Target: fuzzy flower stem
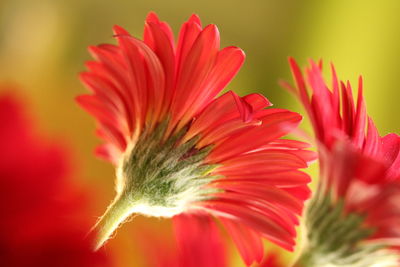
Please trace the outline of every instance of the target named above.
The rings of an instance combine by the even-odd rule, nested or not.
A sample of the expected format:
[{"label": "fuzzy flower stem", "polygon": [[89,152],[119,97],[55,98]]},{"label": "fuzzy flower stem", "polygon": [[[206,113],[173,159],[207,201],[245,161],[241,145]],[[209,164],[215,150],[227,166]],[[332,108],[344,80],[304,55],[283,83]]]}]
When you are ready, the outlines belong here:
[{"label": "fuzzy flower stem", "polygon": [[121,223],[123,223],[131,214],[132,207],[134,206],[132,202],[123,193],[122,195],[117,196],[108,208],[104,214],[98,221],[92,230],[96,235],[94,243],[94,250],[97,251],[111,236]]},{"label": "fuzzy flower stem", "polygon": [[315,255],[313,255],[313,253],[309,251],[303,251],[299,258],[294,264],[292,267],[315,267],[319,266],[318,263],[317,261],[316,263]]}]

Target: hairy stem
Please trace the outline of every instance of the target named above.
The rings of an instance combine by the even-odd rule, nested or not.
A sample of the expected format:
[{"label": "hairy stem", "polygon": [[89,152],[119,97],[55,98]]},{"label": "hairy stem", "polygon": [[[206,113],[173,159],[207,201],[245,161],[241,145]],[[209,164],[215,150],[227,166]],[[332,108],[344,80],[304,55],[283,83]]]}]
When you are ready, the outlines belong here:
[{"label": "hairy stem", "polygon": [[111,236],[121,223],[122,223],[132,214],[132,210],[135,204],[127,198],[126,195],[119,195],[115,199],[107,209],[105,213],[99,220],[93,228],[92,230],[96,235],[94,243],[94,250],[97,251]]},{"label": "hairy stem", "polygon": [[307,250],[303,250],[300,256],[292,266],[293,267],[320,267],[320,266],[317,261],[316,263],[315,255],[309,251]]}]

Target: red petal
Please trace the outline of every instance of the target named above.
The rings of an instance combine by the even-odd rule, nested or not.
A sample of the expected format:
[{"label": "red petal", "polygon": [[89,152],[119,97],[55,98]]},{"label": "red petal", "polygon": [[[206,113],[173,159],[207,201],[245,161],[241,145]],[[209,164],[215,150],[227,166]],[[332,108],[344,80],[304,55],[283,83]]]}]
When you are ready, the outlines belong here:
[{"label": "red petal", "polygon": [[219,34],[217,28],[213,25],[209,25],[201,32],[185,58],[181,58],[182,61],[178,70],[175,93],[171,108],[173,116],[171,123],[171,127],[173,127],[179,122],[183,127],[189,120],[182,121],[182,117],[189,109],[193,110],[191,107],[198,97],[202,92],[200,87],[208,76],[213,66],[216,59],[219,47]]},{"label": "red petal", "polygon": [[271,241],[279,245],[288,250],[292,250],[294,243],[292,235],[285,230],[275,222],[266,217],[262,214],[258,212],[243,206],[232,204],[226,201],[208,200],[210,201],[203,201],[202,205],[209,209],[218,216],[224,217],[244,224],[252,229],[261,233],[267,238]]},{"label": "red petal", "polygon": [[[150,46],[157,56],[162,64],[165,75],[165,92],[160,92],[164,95],[163,108],[160,115],[163,115],[169,110],[172,99],[174,92],[175,61],[175,56],[173,38],[168,25],[163,27],[164,24],[156,23],[152,21],[148,21],[146,26],[145,31],[152,39],[152,45]],[[162,99],[162,95],[156,95]]]},{"label": "red petal", "polygon": [[[303,204],[300,200],[287,193],[284,189],[279,189],[273,186],[264,185],[257,183],[246,182],[242,184],[234,183],[229,184],[227,183],[222,183],[218,185],[218,188],[247,195],[252,196],[258,199],[266,201],[269,203],[283,207],[295,213],[300,214],[302,210]],[[305,185],[304,188],[308,188]]]},{"label": "red petal", "polygon": [[206,266],[215,267],[226,266],[225,250],[222,242],[221,237],[216,225],[210,217],[210,216],[204,214],[198,215],[182,214],[173,217],[174,228],[178,243],[179,249],[179,262],[175,263],[175,266],[189,267]]},{"label": "red petal", "polygon": [[230,157],[250,151],[264,145],[273,140],[285,135],[298,125],[301,120],[301,116],[299,114],[287,111],[279,112],[268,115],[262,118],[262,125],[252,128],[234,136],[233,136],[226,141],[221,143],[210,153],[206,160],[208,162],[213,162],[217,163],[230,158]]},{"label": "red petal", "polygon": [[257,175],[249,174],[236,173],[235,175],[230,175],[226,178],[216,180],[215,183],[226,183],[224,182],[232,183],[253,182],[257,182],[262,183],[268,185],[272,185],[276,186],[280,188],[285,187],[290,187],[307,184],[312,181],[308,174],[298,171],[283,171],[276,173],[258,173]]},{"label": "red petal", "polygon": [[[294,197],[301,200],[305,200],[309,199],[311,195],[311,191],[308,186],[304,185],[301,186],[300,186],[289,188],[281,188],[284,190],[289,193]],[[301,214],[301,211],[300,212]]]},{"label": "red petal", "polygon": [[311,117],[311,111],[309,98],[307,90],[303,76],[301,71],[299,67],[294,59],[290,57],[289,59],[289,63],[292,71],[293,76],[299,89],[299,92],[300,98],[305,108],[309,114],[310,118]]},{"label": "red petal", "polygon": [[122,153],[123,152],[112,144],[108,143],[110,144],[104,144],[96,148],[95,153],[97,156],[107,161],[109,161],[116,165],[119,163],[119,160]]},{"label": "red petal", "polygon": [[[242,119],[248,120],[253,115],[251,113],[266,107],[269,102],[261,96],[255,94],[246,96],[241,98],[231,91],[229,91],[208,104],[206,108],[202,111],[192,124],[182,141],[186,141],[198,134],[206,138],[206,136],[214,136],[214,138],[208,138],[207,142],[203,141],[203,145],[217,140],[216,134],[218,131],[225,131],[224,129],[228,129],[235,130],[235,126],[233,124],[237,125],[236,129],[237,129],[252,125],[242,123],[238,118],[242,117]],[[217,136],[226,136],[230,133],[226,130],[225,135],[221,133]],[[231,127],[227,127],[225,123],[232,123]]]},{"label": "red petal", "polygon": [[[147,17],[144,32],[144,37],[143,39],[145,43],[155,51],[156,51],[156,47],[161,44],[165,45],[168,47],[172,47],[174,51],[174,38],[173,33],[170,27],[167,23],[163,22],[160,21],[158,17],[154,12],[150,12]],[[149,23],[155,25],[158,29],[164,33],[167,39],[167,42],[157,43],[158,41],[152,38],[155,36],[152,36],[151,31],[148,27]]]},{"label": "red petal", "polygon": [[156,54],[143,42],[132,37],[121,34],[124,32],[118,27],[114,27],[115,31],[125,57],[128,68],[127,77],[133,93],[133,98],[135,102],[136,114],[140,118],[139,123],[143,123],[147,117],[147,123],[152,127],[158,122],[162,109],[165,91],[165,76],[162,64]]},{"label": "red petal", "polygon": [[360,76],[359,80],[358,97],[358,99],[357,108],[355,117],[354,128],[352,135],[352,140],[356,147],[363,147],[366,131],[366,127],[367,117],[365,104],[363,94],[362,79]]},{"label": "red petal", "polygon": [[[216,95],[222,91],[225,87],[233,78],[236,75],[243,63],[245,58],[244,52],[240,49],[236,47],[226,47],[218,53],[215,64],[209,74],[203,82],[198,90],[199,90],[199,95],[191,108],[189,113],[185,114],[185,118],[189,118],[197,113],[205,107],[211,100],[215,98]],[[240,103],[240,105],[247,104],[244,100],[244,103]]]},{"label": "red petal", "polygon": [[218,168],[217,171],[226,175],[238,173],[247,174],[245,173],[264,172],[269,172],[283,171],[293,169],[303,168],[307,167],[306,162],[294,154],[290,151],[286,150],[266,150],[268,151],[263,151],[246,154],[235,157],[221,162],[221,167]]},{"label": "red petal", "polygon": [[385,162],[389,167],[386,175],[387,179],[392,180],[396,179],[400,180],[400,137],[396,134],[388,134],[382,138],[382,146],[383,158]]},{"label": "red petal", "polygon": [[231,191],[227,191],[223,193],[218,193],[210,196],[220,201],[223,201],[234,205],[238,205],[242,207],[246,207],[251,210],[258,212],[264,216],[266,220],[270,220],[277,224],[294,237],[296,234],[295,225],[298,225],[298,220],[293,212],[286,208],[282,205],[275,205],[274,203],[270,203],[267,199],[262,199],[257,196],[252,195],[238,192]]},{"label": "red petal", "polygon": [[260,237],[259,233],[256,232],[240,224],[233,222],[228,219],[220,218],[221,221],[236,245],[242,257],[246,264],[246,265],[250,266],[254,262],[260,263],[263,258],[264,251],[263,250],[263,244]]},{"label": "red petal", "polygon": [[90,113],[97,118],[100,123],[102,132],[103,132],[105,138],[116,146],[123,152],[126,146],[127,142],[121,129],[115,121],[118,121],[117,117],[112,113],[110,109],[105,109],[102,102],[99,101],[96,97],[89,95],[80,95],[76,99],[81,106]]},{"label": "red petal", "polygon": [[250,94],[243,97],[244,101],[245,101],[251,105],[254,111],[266,108],[267,107],[272,106],[272,103],[264,96],[260,94],[254,93],[252,94]]}]

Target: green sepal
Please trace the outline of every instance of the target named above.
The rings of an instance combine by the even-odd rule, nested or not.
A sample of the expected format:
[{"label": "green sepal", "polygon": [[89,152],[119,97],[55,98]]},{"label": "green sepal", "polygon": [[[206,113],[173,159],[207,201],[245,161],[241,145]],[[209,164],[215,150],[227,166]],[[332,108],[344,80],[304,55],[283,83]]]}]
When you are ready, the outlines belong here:
[{"label": "green sepal", "polygon": [[375,229],[365,226],[365,216],[359,213],[346,211],[344,200],[342,199],[334,201],[329,193],[324,196],[318,195],[314,197],[308,207],[306,214],[306,245],[294,267],[353,267],[392,266],[392,264],[399,260],[399,256],[394,253],[383,244],[366,242],[368,238],[373,235]]},{"label": "green sepal", "polygon": [[209,176],[210,172],[217,166],[204,164],[204,160],[213,148],[210,146],[198,150],[195,146],[199,139],[198,135],[194,137],[182,144],[178,143],[187,131],[186,127],[180,130],[180,131],[164,140],[163,139],[168,123],[164,120],[151,132],[145,131],[139,139],[136,145],[126,157],[122,167],[122,179],[120,179],[126,194],[134,196],[150,206],[159,206],[175,208],[182,207],[185,203],[189,203],[198,199],[208,192],[203,190],[204,185],[217,178]]}]

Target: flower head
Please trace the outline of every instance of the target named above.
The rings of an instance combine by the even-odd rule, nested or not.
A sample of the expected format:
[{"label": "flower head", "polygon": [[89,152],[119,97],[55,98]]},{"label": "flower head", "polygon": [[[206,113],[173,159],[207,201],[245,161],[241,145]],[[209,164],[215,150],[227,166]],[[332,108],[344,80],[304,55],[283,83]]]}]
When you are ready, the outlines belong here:
[{"label": "flower head", "polygon": [[322,65],[311,61],[310,67],[305,69],[305,77],[294,60],[290,58],[290,63],[297,87],[288,87],[299,97],[309,116],[313,126],[318,146],[320,162],[320,176],[319,187],[308,210],[309,244],[312,257],[319,258],[326,263],[328,254],[332,258],[331,264],[342,265],[352,262],[358,266],[375,266],[376,262],[390,264],[378,266],[390,266],[400,258],[400,254],[391,250],[400,245],[400,208],[396,203],[400,196],[400,137],[395,134],[389,134],[383,137],[380,136],[371,118],[367,116],[363,93],[363,85],[361,76],[359,80],[357,101],[353,99],[351,83],[339,82],[332,64],[332,86],[328,85],[323,78],[322,71]]},{"label": "flower head", "polygon": [[118,25],[113,28],[118,45],[101,45],[89,48],[96,60],[87,63],[88,71],[81,74],[82,81],[94,94],[80,96],[76,100],[98,120],[98,134],[106,142],[96,151],[99,155],[115,164],[117,172],[116,187],[117,197],[95,227],[99,237],[96,247],[100,247],[120,223],[133,213],[162,217],[171,217],[185,213],[205,212],[218,217],[230,233],[247,263],[261,260],[263,252],[260,236],[265,237],[289,250],[293,248],[297,216],[301,213],[304,200],[308,198],[309,192],[307,185],[309,177],[301,171],[314,156],[312,152],[304,150],[308,145],[294,140],[280,139],[298,125],[302,118],[299,114],[281,109],[264,109],[272,104],[258,93],[240,97],[231,91],[216,97],[238,71],[244,60],[244,52],[236,47],[219,48],[219,32],[214,24],[203,28],[198,17],[194,15],[182,26],[177,43],[168,24],[159,20],[153,12],[146,19],[143,41],[131,36]]},{"label": "flower head", "polygon": [[37,132],[36,126],[27,115],[25,107],[20,99],[13,94],[3,93],[0,97],[0,148],[0,209],[2,213],[0,224],[0,253],[2,266],[71,266],[111,266],[108,258],[101,252],[91,252],[91,241],[86,237],[89,217],[82,205],[83,195],[75,190],[71,181],[72,175],[66,150],[64,146],[47,138]]}]

